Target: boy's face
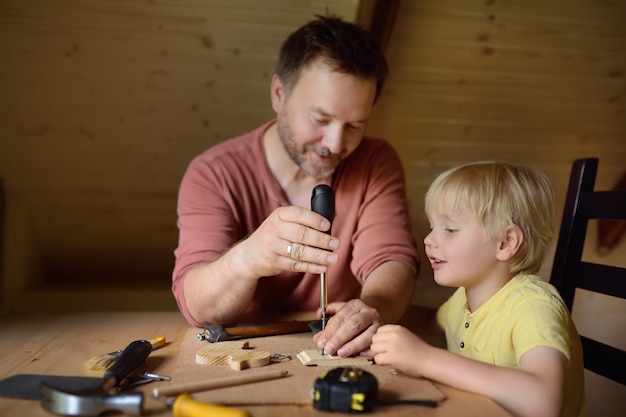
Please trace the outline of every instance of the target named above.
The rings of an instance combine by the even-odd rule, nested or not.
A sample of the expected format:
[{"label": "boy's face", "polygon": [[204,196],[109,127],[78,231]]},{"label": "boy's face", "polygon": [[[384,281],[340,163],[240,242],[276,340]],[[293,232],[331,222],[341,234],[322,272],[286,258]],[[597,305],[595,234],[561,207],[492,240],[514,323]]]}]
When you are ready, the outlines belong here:
[{"label": "boy's face", "polygon": [[288,154],[304,173],[319,179],[325,178],[332,174],[340,162],[357,148],[363,138],[366,123],[372,109],[376,90],[376,82],[333,71],[326,63],[318,59],[302,70],[300,77],[289,92],[276,75],[272,82],[272,105],[277,114],[278,134]]},{"label": "boy's face", "polygon": [[489,285],[489,283],[499,281],[490,278],[498,278],[501,272],[500,263],[497,258],[499,243],[489,239],[483,228],[472,213],[465,209],[457,210],[444,204],[440,208],[427,210],[426,214],[429,221],[431,230],[424,240],[426,254],[434,271],[434,279],[439,285],[454,287],[463,287],[471,289]]}]

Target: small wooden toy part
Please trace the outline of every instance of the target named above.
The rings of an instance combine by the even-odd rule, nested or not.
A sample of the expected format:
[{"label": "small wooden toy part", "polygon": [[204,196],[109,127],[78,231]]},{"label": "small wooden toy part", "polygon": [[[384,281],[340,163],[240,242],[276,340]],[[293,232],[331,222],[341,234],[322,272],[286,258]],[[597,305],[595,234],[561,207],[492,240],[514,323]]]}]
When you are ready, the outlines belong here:
[{"label": "small wooden toy part", "polygon": [[337,356],[333,356],[326,354],[322,355],[318,350],[304,350],[297,354],[298,359],[306,366],[356,366],[371,365],[373,362],[368,358],[361,356],[344,358]]},{"label": "small wooden toy part", "polygon": [[196,363],[203,365],[230,365],[231,369],[239,371],[243,369],[264,366],[270,364],[271,356],[270,352],[249,348],[249,341],[224,341],[220,342],[212,343],[196,352]]}]

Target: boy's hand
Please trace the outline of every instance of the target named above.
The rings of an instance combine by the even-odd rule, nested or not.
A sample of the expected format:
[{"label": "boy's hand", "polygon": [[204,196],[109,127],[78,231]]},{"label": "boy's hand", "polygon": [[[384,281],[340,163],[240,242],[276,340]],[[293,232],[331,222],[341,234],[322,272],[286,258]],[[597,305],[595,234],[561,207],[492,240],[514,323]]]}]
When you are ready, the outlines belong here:
[{"label": "boy's hand", "polygon": [[430,346],[419,337],[404,327],[397,325],[384,325],[379,328],[373,337],[370,349],[376,363],[382,365],[390,365],[395,369],[406,374],[421,378],[420,363],[425,360]]}]

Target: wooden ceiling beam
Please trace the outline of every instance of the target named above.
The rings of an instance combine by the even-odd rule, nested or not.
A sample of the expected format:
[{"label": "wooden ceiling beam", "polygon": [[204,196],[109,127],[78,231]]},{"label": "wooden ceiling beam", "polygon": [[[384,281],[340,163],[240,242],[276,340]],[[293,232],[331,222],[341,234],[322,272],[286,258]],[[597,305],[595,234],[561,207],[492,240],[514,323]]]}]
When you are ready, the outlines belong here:
[{"label": "wooden ceiling beam", "polygon": [[370,32],[377,40],[383,49],[386,49],[395,21],[399,4],[399,0],[361,0],[358,8],[357,23]]}]

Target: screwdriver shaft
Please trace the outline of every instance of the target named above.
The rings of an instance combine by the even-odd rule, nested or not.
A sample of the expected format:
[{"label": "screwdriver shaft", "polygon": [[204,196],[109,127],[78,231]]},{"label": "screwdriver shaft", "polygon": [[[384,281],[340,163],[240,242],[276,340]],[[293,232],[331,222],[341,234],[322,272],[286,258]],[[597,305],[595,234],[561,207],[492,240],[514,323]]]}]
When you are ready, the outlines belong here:
[{"label": "screwdriver shaft", "polygon": [[[321,323],[321,328],[323,332],[326,324],[326,319],[327,297],[327,276],[325,272],[320,273],[320,304],[322,316]],[[322,348],[321,354],[324,355],[324,351]]]},{"label": "screwdriver shaft", "polygon": [[322,313],[322,321],[321,325],[323,330],[325,329],[326,319],[327,297],[327,276],[325,272],[320,274],[320,289],[321,287],[320,296],[320,305]]}]

